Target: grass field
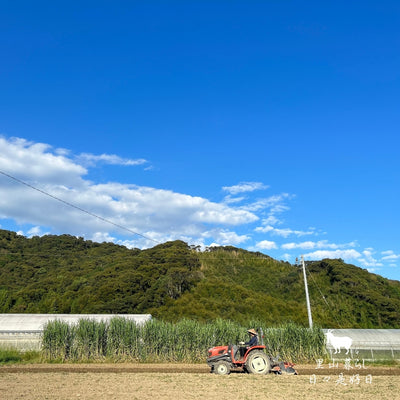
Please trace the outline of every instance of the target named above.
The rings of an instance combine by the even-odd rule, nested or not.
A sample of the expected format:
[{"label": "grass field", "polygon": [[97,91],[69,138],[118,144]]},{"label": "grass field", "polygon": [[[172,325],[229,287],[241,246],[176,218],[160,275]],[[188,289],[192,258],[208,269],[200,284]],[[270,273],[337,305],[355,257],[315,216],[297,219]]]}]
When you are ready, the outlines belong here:
[{"label": "grass field", "polygon": [[81,319],[77,324],[72,326],[65,322],[56,320],[48,322],[44,327],[42,345],[42,351],[44,358],[48,361],[66,361],[85,362],[102,361],[117,362],[121,361],[140,362],[180,362],[195,363],[204,361],[206,349],[215,346],[248,340],[247,326],[254,326],[262,329],[264,333],[264,341],[270,353],[274,356],[279,353],[281,358],[293,362],[305,362],[326,356],[325,337],[321,329],[317,327],[311,329],[291,323],[287,323],[277,327],[267,327],[262,321],[250,321],[245,327],[231,321],[219,319],[206,323],[185,319],[172,323],[154,319],[146,322],[143,326],[137,326],[134,321],[130,321],[120,317],[114,317],[109,323],[99,322],[88,319]]},{"label": "grass field", "polygon": [[[315,369],[314,365],[298,366],[299,376],[280,376],[270,375],[262,376],[240,373],[232,373],[227,376],[220,376],[208,373],[208,367],[200,364],[127,364],[84,364],[57,365],[45,364],[0,367],[0,398],[5,400],[24,399],[97,399],[135,399],[139,400],[154,399],[184,400],[189,399],[230,399],[234,400],[287,398],[296,399],[361,399],[365,400],[388,399],[392,400],[398,397],[400,389],[400,367],[368,367],[356,380],[355,375],[360,371],[336,369]],[[343,381],[339,378],[343,372]]]}]

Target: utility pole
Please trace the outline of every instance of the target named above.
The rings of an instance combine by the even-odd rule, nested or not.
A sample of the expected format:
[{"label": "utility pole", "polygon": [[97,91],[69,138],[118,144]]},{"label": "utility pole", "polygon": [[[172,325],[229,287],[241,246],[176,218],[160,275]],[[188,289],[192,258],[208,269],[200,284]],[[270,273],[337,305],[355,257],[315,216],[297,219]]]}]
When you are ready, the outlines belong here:
[{"label": "utility pole", "polygon": [[305,267],[305,264],[303,255],[302,254],[301,259],[303,271],[304,280],[305,288],[306,299],[308,316],[309,324],[310,329],[312,329],[313,325],[311,310],[310,302],[309,297],[307,279]]}]

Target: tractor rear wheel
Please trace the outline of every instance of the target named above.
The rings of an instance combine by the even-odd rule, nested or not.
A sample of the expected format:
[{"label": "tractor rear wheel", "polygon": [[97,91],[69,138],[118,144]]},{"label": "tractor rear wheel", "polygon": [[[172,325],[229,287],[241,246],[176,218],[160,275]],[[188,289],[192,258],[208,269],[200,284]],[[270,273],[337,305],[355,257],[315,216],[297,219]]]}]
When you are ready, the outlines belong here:
[{"label": "tractor rear wheel", "polygon": [[231,369],[229,363],[225,361],[220,361],[216,363],[215,363],[213,367],[213,371],[215,374],[222,375],[227,375],[230,373]]},{"label": "tractor rear wheel", "polygon": [[269,358],[266,354],[261,351],[252,351],[248,356],[246,362],[246,370],[251,373],[264,375],[262,374],[267,374],[270,372],[271,366]]}]

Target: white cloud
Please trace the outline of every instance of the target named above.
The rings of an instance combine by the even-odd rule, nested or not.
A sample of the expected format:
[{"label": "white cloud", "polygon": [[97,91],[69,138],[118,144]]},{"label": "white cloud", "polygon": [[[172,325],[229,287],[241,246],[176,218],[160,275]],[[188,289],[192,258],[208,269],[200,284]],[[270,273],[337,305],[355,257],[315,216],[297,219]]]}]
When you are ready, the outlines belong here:
[{"label": "white cloud", "polygon": [[382,257],[382,260],[387,260],[391,261],[398,260],[400,257],[400,255],[394,254],[388,256]]},{"label": "white cloud", "polygon": [[290,209],[284,203],[285,200],[292,197],[292,196],[286,193],[281,193],[283,194],[271,196],[267,198],[258,199],[258,200],[245,206],[247,210],[254,210],[252,211],[263,209],[270,209],[270,216],[284,212]]},{"label": "white cloud", "polygon": [[[226,227],[239,226],[257,221],[259,217],[252,212],[244,209],[231,207],[227,204],[213,202],[203,198],[155,188],[116,183],[96,184],[83,178],[88,171],[74,159],[72,154],[69,159],[67,150],[58,151],[45,144],[37,144],[21,139],[7,139],[0,137],[0,169],[17,178],[51,195],[53,198],[0,175],[0,185],[2,192],[0,199],[0,218],[11,219],[20,224],[51,227],[51,233],[68,233],[98,241],[115,240],[116,235],[128,233],[100,219],[69,206],[68,203],[128,229],[160,242],[180,238],[191,238],[195,242],[202,241],[208,235],[209,239],[225,244],[239,244],[249,239],[249,235],[240,235],[225,229]],[[146,245],[149,241],[141,236],[132,239],[131,247]],[[119,162],[123,160],[115,156],[101,155],[100,160],[111,162]],[[64,203],[54,199],[62,199]],[[93,160],[98,160],[94,155]]]},{"label": "white cloud", "polygon": [[[30,142],[19,138],[12,138],[8,140],[0,136],[0,147],[1,151],[0,158],[0,170],[7,173],[16,175],[21,180],[28,180],[31,182],[39,182],[51,185],[57,185],[61,183],[66,186],[73,186],[78,187],[83,183],[82,176],[86,174],[87,170],[83,167],[75,163],[63,155],[58,155],[56,151],[51,152],[52,148],[48,144]],[[2,181],[1,185],[15,186],[11,181]]]},{"label": "white cloud", "polygon": [[346,260],[356,260],[362,257],[361,253],[353,249],[339,249],[337,250],[319,250],[310,253],[304,254],[304,257],[310,260],[318,260],[326,258],[335,259],[340,258]]},{"label": "white cloud", "polygon": [[396,254],[391,250],[387,250],[389,251],[384,251],[380,253],[383,255],[382,260],[390,261],[394,261],[400,258],[400,254]]},{"label": "white cloud", "polygon": [[41,227],[37,226],[30,228],[27,232],[27,237],[40,236],[45,235],[46,233],[42,231]]},{"label": "white cloud", "polygon": [[321,240],[323,241],[307,241],[299,243],[286,243],[281,246],[282,249],[290,250],[297,249],[311,250],[312,249],[337,249],[342,248],[355,247],[357,243],[353,242],[344,244],[340,244],[330,243],[326,240]]},{"label": "white cloud", "polygon": [[375,251],[371,248],[367,248],[362,252],[363,256],[357,261],[364,267],[382,267],[383,263],[379,260],[377,260],[374,255]]},{"label": "white cloud", "polygon": [[317,247],[315,242],[307,241],[309,242],[295,243],[287,243],[282,245],[281,248],[284,249],[288,250],[299,249],[313,249]]},{"label": "white cloud", "polygon": [[77,161],[88,166],[93,166],[99,162],[112,165],[118,165],[131,166],[142,165],[148,163],[148,161],[142,158],[138,159],[129,159],[123,158],[113,154],[106,154],[96,155],[88,153],[83,153],[76,157]]},{"label": "white cloud", "polygon": [[234,232],[222,229],[215,229],[211,231],[207,231],[202,234],[203,238],[214,238],[218,245],[238,245],[243,243],[249,240],[251,238],[247,235],[239,235]]},{"label": "white cloud", "polygon": [[[265,220],[264,218],[262,222],[265,227],[275,225],[280,223],[279,219],[278,219],[273,215],[269,215]],[[258,229],[262,229],[262,226],[261,228]]]},{"label": "white cloud", "polygon": [[269,225],[261,227],[259,227],[255,228],[255,231],[261,233],[268,233],[273,231],[276,229],[273,226]]},{"label": "white cloud", "polygon": [[285,204],[277,204],[278,201],[284,201],[284,196],[272,196],[272,197],[260,199],[246,205],[242,206],[242,208],[251,211],[255,211],[264,210],[270,208],[269,212],[270,216],[281,213],[290,209]]},{"label": "white cloud", "polygon": [[382,267],[383,263],[378,260],[374,258],[372,249],[366,249],[361,253],[353,249],[338,249],[336,250],[319,250],[310,253],[304,254],[304,257],[310,260],[318,260],[326,258],[334,259],[336,258],[340,258],[347,262],[352,263],[356,263],[362,267],[368,268],[375,267]]},{"label": "white cloud", "polygon": [[233,186],[228,186],[221,188],[225,191],[233,195],[240,193],[248,192],[252,192],[256,190],[263,190],[268,188],[269,187],[260,182],[242,182],[238,184]]},{"label": "white cloud", "polygon": [[367,271],[370,273],[378,273],[376,272],[380,270],[379,269],[373,268],[367,268]]},{"label": "white cloud", "polygon": [[224,198],[224,203],[228,204],[239,203],[245,200],[247,198],[243,197],[233,197],[230,195],[229,195]]},{"label": "white cloud", "polygon": [[277,216],[291,209],[284,203],[289,199],[293,198],[295,196],[287,193],[282,193],[278,195],[270,196],[269,198],[261,199],[242,208],[251,211],[255,212],[263,210],[268,208],[268,216],[262,220],[261,225],[255,229],[255,232],[264,233],[270,233],[281,236],[286,237],[292,234],[300,235],[307,234],[302,231],[295,231],[288,228],[284,229],[279,229],[274,227],[274,225],[282,225],[283,221]]},{"label": "white cloud", "polygon": [[259,242],[257,242],[255,247],[258,249],[269,250],[276,249],[278,248],[276,243],[272,241],[264,240]]},{"label": "white cloud", "polygon": [[104,242],[115,242],[116,240],[116,238],[110,235],[106,232],[94,232],[90,238],[90,240],[101,243]]},{"label": "white cloud", "polygon": [[362,253],[362,257],[359,258],[359,263],[364,267],[378,267],[383,266],[383,263],[375,258],[374,253],[375,255],[375,251],[371,248],[366,248]]},{"label": "white cloud", "polygon": [[287,253],[286,253],[282,255],[281,258],[282,260],[290,262],[290,260],[294,257],[291,254]]},{"label": "white cloud", "polygon": [[254,230],[257,232],[264,233],[269,233],[286,238],[292,235],[298,236],[298,237],[307,235],[311,235],[315,233],[313,229],[311,229],[307,231],[293,230],[289,228],[279,229],[280,228],[275,228],[270,225],[266,225],[268,226],[258,227]]},{"label": "white cloud", "polygon": [[282,213],[289,210],[290,208],[287,206],[283,204],[275,204],[271,209],[271,215],[278,214]]}]

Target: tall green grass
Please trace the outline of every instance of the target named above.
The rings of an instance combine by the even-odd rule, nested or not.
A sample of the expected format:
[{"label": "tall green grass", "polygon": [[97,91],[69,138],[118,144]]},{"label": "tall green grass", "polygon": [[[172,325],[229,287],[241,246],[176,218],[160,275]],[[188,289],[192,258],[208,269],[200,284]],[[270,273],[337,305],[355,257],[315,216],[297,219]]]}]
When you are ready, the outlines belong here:
[{"label": "tall green grass", "polygon": [[326,356],[325,338],[321,329],[315,327],[312,329],[301,327],[291,323],[275,328],[266,328],[264,332],[264,342],[267,347],[274,356],[279,354],[281,358],[290,361],[297,362],[301,361],[304,362],[314,360]]},{"label": "tall green grass", "polygon": [[103,321],[98,322],[93,320],[81,319],[73,328],[71,331],[72,336],[71,339],[71,354],[72,358],[84,361],[94,359],[100,359],[105,356],[107,347],[106,343],[107,339],[107,324]]},{"label": "tall green grass", "polygon": [[262,328],[264,332],[264,342],[269,353],[275,357],[279,352],[281,358],[294,362],[305,361],[311,361],[325,356],[325,338],[321,329],[315,328],[311,330],[294,324],[288,324],[272,328],[265,326],[259,321],[252,321],[245,327],[231,321],[219,319],[209,323],[201,323],[194,320],[184,319],[176,323],[172,323],[153,319],[140,326],[133,321],[120,317],[112,318],[108,323],[82,319],[77,325],[72,325],[59,321],[51,321],[45,326],[42,339],[42,349],[44,357],[49,360],[94,361],[104,360],[121,361],[126,360],[140,362],[204,362],[207,355],[207,348],[219,345],[234,344],[247,339],[247,327]]},{"label": "tall green grass", "polygon": [[25,363],[40,362],[42,361],[41,353],[37,351],[24,351],[16,349],[10,348],[0,348],[0,365],[7,364]]},{"label": "tall green grass", "polygon": [[105,354],[107,357],[115,360],[122,359],[131,358],[136,361],[140,361],[144,350],[142,345],[143,341],[141,337],[141,327],[137,325],[134,321],[120,317],[116,317],[111,319],[107,328],[105,341],[106,345]]},{"label": "tall green grass", "polygon": [[49,321],[44,327],[42,338],[42,350],[44,354],[44,357],[50,360],[63,360],[71,358],[71,346],[73,335],[73,327],[67,323],[59,320],[55,320],[53,321]]}]

